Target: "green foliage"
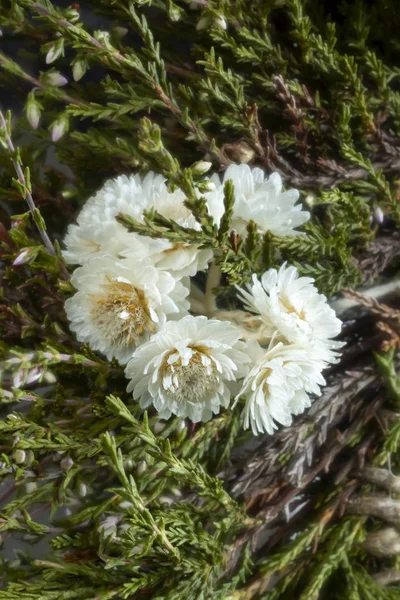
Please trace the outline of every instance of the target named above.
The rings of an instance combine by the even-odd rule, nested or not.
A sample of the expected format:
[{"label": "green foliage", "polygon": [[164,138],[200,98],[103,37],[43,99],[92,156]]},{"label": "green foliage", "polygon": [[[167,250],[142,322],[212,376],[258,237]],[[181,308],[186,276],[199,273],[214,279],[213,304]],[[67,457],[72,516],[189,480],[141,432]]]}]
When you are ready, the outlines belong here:
[{"label": "green foliage", "polygon": [[[191,230],[152,210],[141,223],[121,213],[118,218],[130,231],[213,249],[224,283],[218,289],[220,306],[231,305],[231,287],[286,261],[314,279],[320,291],[330,296],[371,276],[362,259],[371,244],[400,220],[398,202],[400,111],[399,78],[399,11],[395,1],[346,1],[328,9],[319,1],[210,0],[206,3],[183,0],[104,0],[66,7],[52,0],[5,0],[1,5],[0,90],[22,109],[0,115],[0,257],[4,266],[0,303],[1,354],[0,493],[0,534],[4,544],[22,539],[25,549],[2,561],[0,599],[9,600],[192,600],[391,599],[398,597],[398,587],[379,589],[369,573],[390,562],[368,559],[359,548],[370,524],[362,517],[339,517],[347,485],[333,484],[310,494],[304,519],[273,523],[283,530],[274,544],[259,534],[269,522],[262,503],[289,485],[286,481],[269,482],[246,499],[233,497],[222,477],[248,441],[239,431],[239,412],[226,410],[208,422],[194,425],[176,418],[164,423],[154,413],[144,414],[127,393],[122,366],[107,361],[73,339],[63,310],[64,302],[73,291],[60,251],[62,236],[82,204],[108,178],[133,171],[162,173],[171,188],[180,187],[199,227]],[[207,212],[205,176],[197,168],[199,161],[211,161],[213,172],[221,172],[234,161],[281,173],[285,187],[297,187],[312,216],[299,236],[287,238],[260,232],[251,221],[244,236],[230,230],[235,190],[229,181],[224,188],[225,212],[218,227]],[[391,424],[375,460],[398,465],[399,424]],[[377,358],[393,407],[398,404],[399,388],[393,355]],[[95,12],[101,30],[93,31],[85,20],[88,10]],[[289,465],[293,455],[279,450],[276,461],[282,468]],[[383,210],[386,229],[372,219],[375,209]],[[54,126],[63,119],[63,135],[53,142]],[[49,542],[51,551],[38,556],[38,542]],[[361,443],[365,430],[361,425],[351,439]]]}]

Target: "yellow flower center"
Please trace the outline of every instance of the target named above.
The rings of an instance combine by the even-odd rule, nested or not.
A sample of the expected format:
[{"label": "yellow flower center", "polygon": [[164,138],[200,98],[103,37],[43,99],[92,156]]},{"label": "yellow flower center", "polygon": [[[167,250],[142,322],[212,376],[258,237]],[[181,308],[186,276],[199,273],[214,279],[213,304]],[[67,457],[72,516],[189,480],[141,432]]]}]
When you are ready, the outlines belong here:
[{"label": "yellow flower center", "polygon": [[132,344],[147,333],[154,333],[156,328],[151,318],[148,304],[143,291],[128,283],[107,278],[107,282],[103,287],[103,292],[99,295],[93,295],[93,307],[91,313],[92,319],[104,337],[116,345],[125,346]]},{"label": "yellow flower center", "polygon": [[160,371],[164,392],[171,396],[174,400],[180,403],[184,401],[198,402],[202,401],[215,390],[218,380],[217,370],[214,361],[211,360],[208,353],[209,349],[203,346],[197,345],[190,345],[189,347],[193,353],[188,363],[184,365],[181,357],[170,364],[168,360],[179,351],[175,349],[171,350],[164,358]]}]

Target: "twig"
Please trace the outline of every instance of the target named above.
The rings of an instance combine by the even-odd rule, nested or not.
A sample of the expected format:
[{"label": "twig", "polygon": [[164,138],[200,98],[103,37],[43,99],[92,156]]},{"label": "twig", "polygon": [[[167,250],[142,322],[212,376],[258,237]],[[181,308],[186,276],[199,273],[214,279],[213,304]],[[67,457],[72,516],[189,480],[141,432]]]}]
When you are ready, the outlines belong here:
[{"label": "twig", "polygon": [[49,254],[57,258],[60,267],[60,271],[64,279],[69,279],[69,273],[68,271],[57,255],[53,244],[42,224],[40,219],[35,218],[38,212],[26,181],[25,176],[22,170],[20,162],[16,158],[16,150],[8,131],[7,123],[0,109],[0,127],[4,132],[4,139],[13,165],[17,175],[18,180],[25,190],[25,196],[24,198],[28,205],[30,212],[45,246]]}]

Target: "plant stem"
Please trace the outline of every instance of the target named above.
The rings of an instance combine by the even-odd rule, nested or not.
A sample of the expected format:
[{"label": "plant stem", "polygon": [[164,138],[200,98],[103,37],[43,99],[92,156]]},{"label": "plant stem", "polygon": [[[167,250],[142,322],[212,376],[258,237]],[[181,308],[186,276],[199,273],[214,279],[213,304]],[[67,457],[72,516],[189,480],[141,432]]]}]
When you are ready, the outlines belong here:
[{"label": "plant stem", "polygon": [[8,132],[7,123],[1,110],[0,111],[0,129],[4,130],[4,139],[13,165],[17,175],[18,180],[25,190],[25,196],[24,198],[28,205],[30,212],[45,246],[49,254],[57,258],[60,268],[60,272],[64,279],[69,279],[69,272],[58,257],[53,244],[46,231],[39,221],[34,218],[37,211],[33,198],[29,190],[20,162],[16,156],[16,151],[11,138]]},{"label": "plant stem", "polygon": [[219,266],[213,261],[210,265],[207,279],[206,288],[204,299],[204,308],[205,314],[209,316],[217,310],[216,296],[212,290],[220,284],[221,276],[221,271]]}]

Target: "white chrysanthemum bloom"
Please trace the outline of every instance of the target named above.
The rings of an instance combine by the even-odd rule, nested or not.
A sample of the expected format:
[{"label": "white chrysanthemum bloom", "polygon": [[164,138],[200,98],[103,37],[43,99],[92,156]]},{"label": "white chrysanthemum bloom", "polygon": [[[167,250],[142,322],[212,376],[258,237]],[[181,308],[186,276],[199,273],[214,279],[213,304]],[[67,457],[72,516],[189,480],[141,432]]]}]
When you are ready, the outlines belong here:
[{"label": "white chrysanthemum bloom", "polygon": [[336,356],[332,349],[340,348],[342,344],[331,339],[338,335],[341,330],[341,321],[337,318],[333,309],[328,306],[326,297],[318,292],[313,284],[314,280],[308,277],[299,277],[296,267],[282,265],[279,270],[271,269],[263,274],[260,282],[255,274],[253,277],[253,283],[248,285],[248,291],[240,289],[240,296],[248,310],[259,315],[262,325],[262,334],[270,338],[277,332],[280,338],[288,342],[299,343],[306,345],[318,343],[322,359],[330,362],[334,361]]},{"label": "white chrysanthemum bloom", "polygon": [[136,346],[146,341],[165,324],[167,318],[180,318],[186,314],[190,303],[186,300],[188,289],[167,272],[159,271],[148,263],[130,259],[118,260],[111,256],[103,255],[94,257],[73,273],[71,282],[78,291],[73,297],[67,300],[65,306],[71,329],[76,333],[78,340],[89,344],[92,348],[105,354],[109,360],[114,357],[125,364],[131,357]]},{"label": "white chrysanthemum bloom", "polygon": [[179,321],[169,322],[148,342],[137,349],[126,367],[126,376],[132,380],[127,389],[133,392],[134,398],[139,399],[141,407],[145,408],[153,404],[162,419],[167,419],[173,414],[183,418],[188,417],[194,422],[206,421],[219,412],[220,406],[228,407],[231,395],[231,384],[246,374],[250,360],[246,353],[246,345],[239,340],[240,334],[230,323],[208,319],[204,316],[187,316]]},{"label": "white chrysanthemum bloom", "polygon": [[318,352],[316,348],[307,348],[297,344],[284,344],[271,342],[270,348],[266,352],[259,347],[255,351],[252,347],[253,360],[255,364],[244,380],[242,388],[237,397],[236,402],[242,394],[247,398],[242,415],[245,429],[251,427],[254,434],[266,432],[272,434],[279,424],[289,426],[292,422],[292,415],[300,414],[312,404],[308,393],[320,395],[320,386],[326,384],[321,372],[326,365],[324,361],[318,359]]},{"label": "white chrysanthemum bloom", "polygon": [[310,217],[310,213],[302,210],[302,206],[296,204],[300,193],[295,189],[290,189],[282,192],[282,181],[279,173],[272,173],[270,177],[266,179],[264,171],[258,168],[251,169],[247,164],[238,165],[232,164],[226,169],[222,182],[216,173],[210,179],[215,185],[216,189],[206,195],[209,211],[218,226],[224,211],[224,184],[229,180],[233,181],[235,201],[233,208],[232,229],[243,235],[250,220],[255,222],[261,232],[269,231],[278,236],[293,236],[301,234],[295,229],[307,221]]},{"label": "white chrysanthemum bloom", "polygon": [[84,264],[87,259],[96,255],[107,254],[117,257],[129,257],[142,260],[146,258],[159,269],[169,271],[178,279],[187,275],[192,276],[205,268],[212,256],[212,249],[199,249],[197,244],[173,243],[165,239],[153,239],[133,232],[129,233],[124,226],[116,221],[116,216],[121,212],[142,223],[144,210],[154,209],[167,218],[174,220],[181,226],[198,230],[201,228],[191,213],[184,205],[185,195],[180,189],[170,192],[163,177],[149,172],[144,178],[138,175],[123,175],[106,182],[99,192],[87,201],[77,218],[77,224],[69,227],[65,240],[66,248],[63,255],[67,262],[73,264]]}]

